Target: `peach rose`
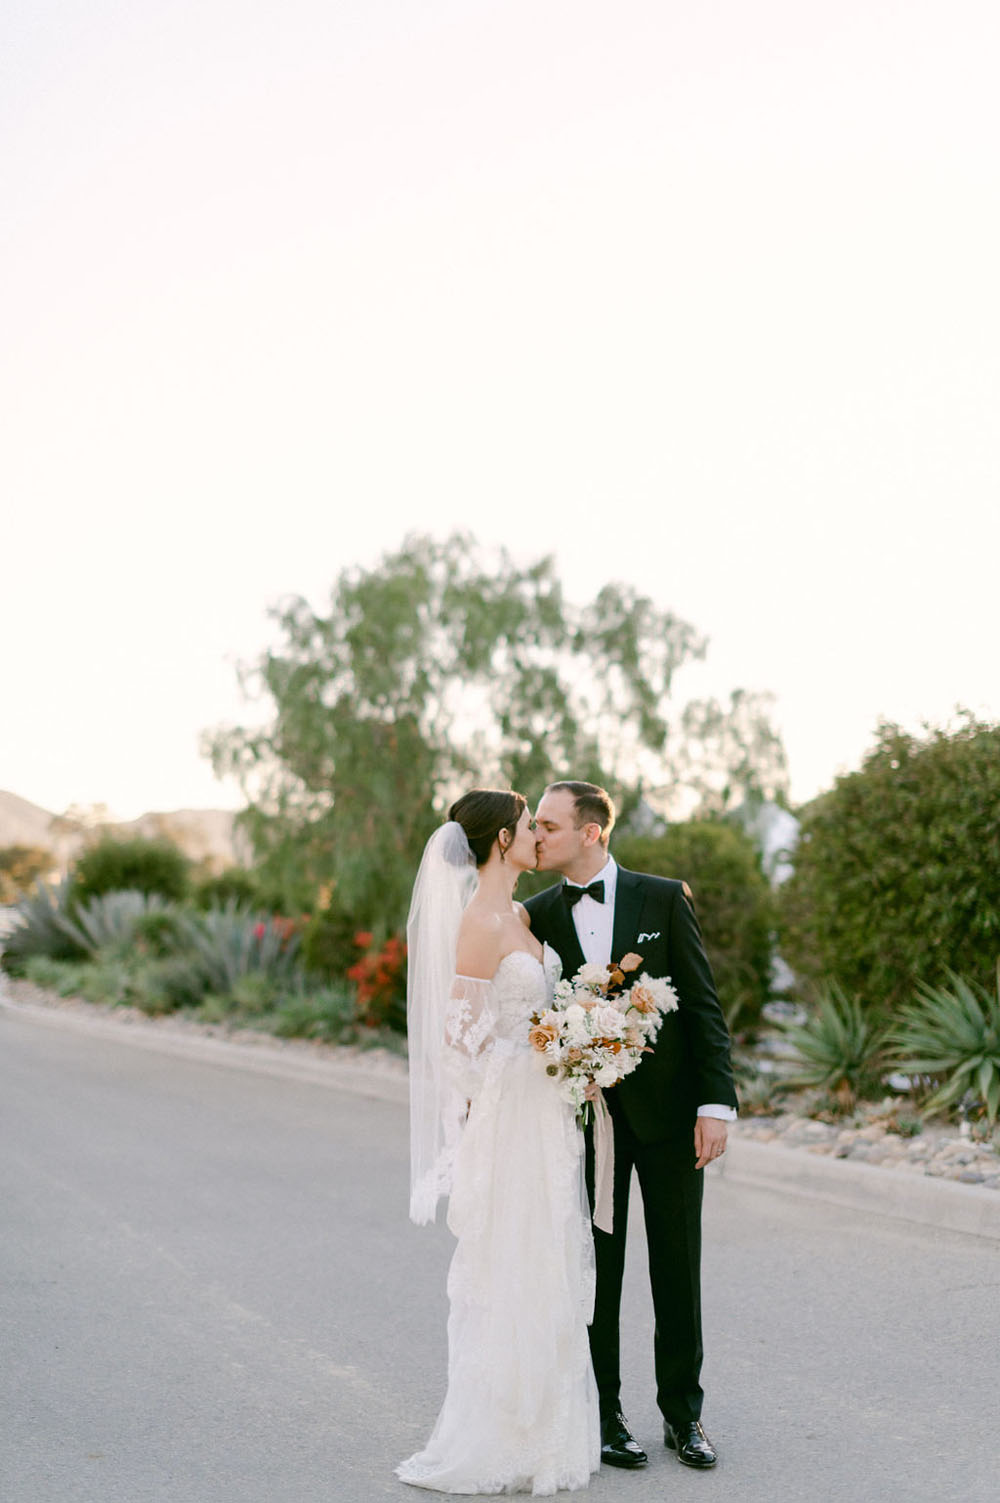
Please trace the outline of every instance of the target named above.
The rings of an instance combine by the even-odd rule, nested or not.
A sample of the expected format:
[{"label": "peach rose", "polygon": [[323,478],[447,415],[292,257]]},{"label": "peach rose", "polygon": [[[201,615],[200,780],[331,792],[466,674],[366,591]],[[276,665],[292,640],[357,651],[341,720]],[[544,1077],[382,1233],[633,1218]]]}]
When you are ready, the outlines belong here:
[{"label": "peach rose", "polygon": [[642,1014],[650,1014],[657,1011],[656,999],[651,992],[640,984],[636,984],[631,988],[630,997],[630,1005]]},{"label": "peach rose", "polygon": [[557,1029],[552,1024],[538,1024],[529,1031],[528,1039],[532,1047],[540,1052],[545,1052],[548,1045],[557,1038]]}]

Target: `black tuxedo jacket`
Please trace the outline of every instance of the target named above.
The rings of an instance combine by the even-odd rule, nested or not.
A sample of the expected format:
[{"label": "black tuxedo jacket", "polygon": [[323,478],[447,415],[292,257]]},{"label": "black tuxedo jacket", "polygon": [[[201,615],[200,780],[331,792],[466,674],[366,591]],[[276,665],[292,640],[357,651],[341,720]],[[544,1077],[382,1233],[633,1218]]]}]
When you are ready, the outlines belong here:
[{"label": "black tuxedo jacket", "polygon": [[[616,962],[631,951],[642,956],[641,971],[671,980],[679,999],[678,1010],[665,1015],[653,1050],[630,1075],[605,1094],[613,1117],[621,1113],[640,1143],[674,1143],[680,1161],[693,1160],[693,1129],[698,1107],[705,1104],[738,1105],[731,1066],[729,1036],[687,884],[682,882],[618,868],[611,958]],[[584,961],[570,908],[563,898],[560,883],[526,901],[532,932],[560,955],[564,976],[571,979]]]}]

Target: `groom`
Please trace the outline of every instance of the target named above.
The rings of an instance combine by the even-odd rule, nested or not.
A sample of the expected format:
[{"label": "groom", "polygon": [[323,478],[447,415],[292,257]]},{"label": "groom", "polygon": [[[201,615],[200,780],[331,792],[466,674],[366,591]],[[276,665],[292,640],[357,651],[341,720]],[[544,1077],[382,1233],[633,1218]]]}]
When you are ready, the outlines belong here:
[{"label": "groom", "polygon": [[[536,812],[538,869],[560,871],[567,880],[526,901],[533,933],[558,951],[566,978],[586,963],[605,964],[632,952],[642,955],[642,971],[671,979],[679,999],[678,1011],[664,1015],[654,1050],[633,1073],[605,1094],[614,1127],[614,1198],[612,1234],[594,1228],[598,1284],[590,1340],[601,1411],[602,1461],[621,1467],[643,1467],[648,1459],[631,1434],[620,1407],[619,1320],[630,1181],[634,1166],[642,1193],[655,1319],[654,1350],[658,1405],[664,1417],[664,1441],[688,1467],[709,1468],[718,1457],[702,1426],[700,1274],[702,1169],[726,1150],[726,1122],[737,1116],[728,1034],[686,883],[618,868],[607,847],[615,816],[611,797],[595,784],[570,781],[549,785]],[[588,1187],[593,1196],[593,1145],[587,1132]]]}]

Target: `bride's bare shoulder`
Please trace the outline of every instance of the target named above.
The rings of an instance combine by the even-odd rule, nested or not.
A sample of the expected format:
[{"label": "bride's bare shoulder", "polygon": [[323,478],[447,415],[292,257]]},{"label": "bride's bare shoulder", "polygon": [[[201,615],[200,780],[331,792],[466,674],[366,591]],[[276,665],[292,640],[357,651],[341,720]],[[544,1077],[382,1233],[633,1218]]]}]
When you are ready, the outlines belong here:
[{"label": "bride's bare shoulder", "polygon": [[459,931],[456,964],[456,971],[463,976],[491,979],[496,970],[502,953],[502,930],[499,915],[473,903],[465,910]]}]

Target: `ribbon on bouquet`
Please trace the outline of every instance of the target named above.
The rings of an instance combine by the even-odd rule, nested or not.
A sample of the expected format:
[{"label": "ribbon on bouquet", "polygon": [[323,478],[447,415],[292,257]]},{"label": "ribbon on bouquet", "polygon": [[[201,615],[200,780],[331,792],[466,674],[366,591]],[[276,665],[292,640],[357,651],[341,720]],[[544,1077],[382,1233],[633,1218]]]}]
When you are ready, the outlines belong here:
[{"label": "ribbon on bouquet", "polygon": [[593,1102],[594,1114],[594,1202],[593,1223],[599,1229],[609,1234],[613,1231],[614,1147],[613,1123],[603,1094],[599,1089]]}]

